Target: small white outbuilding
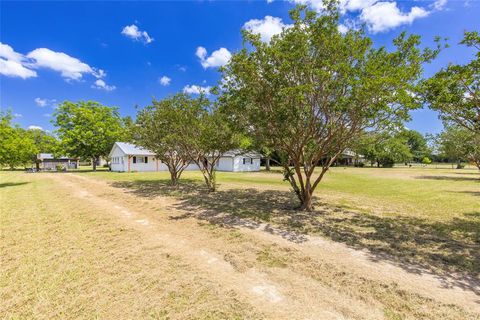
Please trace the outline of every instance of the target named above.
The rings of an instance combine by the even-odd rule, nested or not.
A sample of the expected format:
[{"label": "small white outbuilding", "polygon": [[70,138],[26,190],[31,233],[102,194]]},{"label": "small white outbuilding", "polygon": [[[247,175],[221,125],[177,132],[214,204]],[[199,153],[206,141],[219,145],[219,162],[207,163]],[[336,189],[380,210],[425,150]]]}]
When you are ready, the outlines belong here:
[{"label": "small white outbuilding", "polygon": [[[122,142],[116,142],[109,153],[111,171],[122,172],[137,172],[160,171],[168,171],[166,165],[156,158],[154,153],[148,150],[130,143]],[[249,172],[260,171],[260,164],[261,154],[254,152],[247,152],[240,150],[232,150],[222,155],[217,165],[217,171],[236,172]],[[198,170],[198,166],[191,164],[185,170]]]}]

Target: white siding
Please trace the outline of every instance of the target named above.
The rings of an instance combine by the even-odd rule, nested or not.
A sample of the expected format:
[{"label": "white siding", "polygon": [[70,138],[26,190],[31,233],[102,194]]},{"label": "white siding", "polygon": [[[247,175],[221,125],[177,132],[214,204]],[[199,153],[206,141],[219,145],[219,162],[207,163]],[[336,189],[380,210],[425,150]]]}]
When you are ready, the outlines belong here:
[{"label": "white siding", "polygon": [[220,171],[226,171],[230,172],[233,171],[233,159],[235,158],[227,157],[221,157],[218,162],[217,166],[217,170]]},{"label": "white siding", "polygon": [[[240,156],[235,156],[233,163],[233,170],[231,171],[238,172],[249,171],[251,172],[256,171],[260,171],[260,158],[252,158]],[[246,160],[246,162],[244,165],[243,162],[244,157]],[[252,159],[252,163],[250,163],[249,159]]]},{"label": "white siding", "polygon": [[[133,156],[130,156],[130,172],[135,172],[135,171],[139,172],[156,171],[157,171],[157,165],[156,161],[153,156],[142,156],[144,155],[137,156],[133,155]],[[134,163],[134,158],[135,156],[136,162],[137,163]],[[145,162],[144,158],[148,159],[146,163]],[[160,166],[160,162],[159,160],[158,167],[159,168]],[[128,162],[127,165],[128,167]]]},{"label": "white siding", "polygon": [[[192,163],[193,164],[189,164],[185,169],[185,171],[198,170],[199,170],[198,166],[196,164]],[[168,171],[168,168],[164,163],[160,163],[160,160],[159,163],[159,171]]]},{"label": "white siding", "polygon": [[[127,157],[123,151],[115,145],[114,149],[111,153],[111,161],[110,166],[112,171],[123,172],[123,171],[127,171],[126,167]],[[118,159],[113,159],[116,158]]]}]

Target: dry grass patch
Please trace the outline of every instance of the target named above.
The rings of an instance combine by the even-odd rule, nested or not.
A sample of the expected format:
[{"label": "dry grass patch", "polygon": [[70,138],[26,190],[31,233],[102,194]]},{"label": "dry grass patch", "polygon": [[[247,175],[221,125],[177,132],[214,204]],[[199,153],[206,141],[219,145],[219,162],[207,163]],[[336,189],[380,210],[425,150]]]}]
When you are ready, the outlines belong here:
[{"label": "dry grass patch", "polygon": [[86,202],[71,197],[70,192],[41,177],[19,173],[0,173],[1,225],[0,251],[2,257],[0,283],[0,314],[7,319],[55,319],[101,318],[126,319],[144,318],[161,319],[240,319],[260,317],[250,306],[240,300],[234,292],[224,290],[187,264],[179,257],[171,254],[160,245],[148,242],[139,232],[125,226],[107,215],[93,211]]}]

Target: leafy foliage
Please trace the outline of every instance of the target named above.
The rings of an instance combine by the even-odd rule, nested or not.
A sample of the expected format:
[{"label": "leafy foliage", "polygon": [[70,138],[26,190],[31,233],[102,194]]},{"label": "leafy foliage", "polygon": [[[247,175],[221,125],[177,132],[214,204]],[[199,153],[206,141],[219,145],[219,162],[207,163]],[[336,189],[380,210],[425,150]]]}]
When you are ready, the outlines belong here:
[{"label": "leafy foliage", "polygon": [[216,171],[218,163],[221,157],[225,152],[238,148],[243,140],[241,135],[236,132],[230,124],[227,117],[217,103],[213,104],[202,95],[196,99],[190,98],[190,102],[186,107],[184,120],[180,124],[180,132],[182,147],[189,152],[190,158],[200,169],[207,187],[211,191],[216,191]]},{"label": "leafy foliage", "polygon": [[413,156],[406,136],[405,135],[404,131],[397,133],[393,133],[389,131],[383,132],[369,132],[360,137],[356,142],[354,148],[356,152],[362,155],[370,162],[372,167],[376,162],[377,166],[388,167],[393,167],[394,164],[400,162],[407,162],[411,160]]},{"label": "leafy foliage", "polygon": [[432,109],[439,111],[442,119],[447,122],[451,122],[463,127],[475,133],[480,134],[480,36],[478,32],[465,32],[464,38],[460,43],[476,50],[475,58],[465,65],[460,65],[452,64],[436,73],[433,77],[424,81],[423,85],[424,95],[426,101]]},{"label": "leafy foliage", "polygon": [[58,128],[57,132],[60,139],[60,147],[63,152],[72,156],[92,159],[93,169],[96,170],[96,160],[100,157],[106,157],[111,149],[114,143],[121,138],[124,133],[122,125],[122,120],[119,115],[117,108],[105,106],[93,101],[86,101],[72,102],[66,101],[59,105],[54,115],[55,116],[54,125]]},{"label": "leafy foliage", "polygon": [[[419,48],[420,40],[418,36],[407,36],[403,33],[394,40],[394,51],[388,51],[385,47],[375,48],[364,32],[351,30],[344,34],[338,32],[339,12],[334,2],[328,2],[323,13],[319,15],[301,6],[292,11],[290,15],[294,22],[293,26],[285,29],[267,43],[262,42],[259,36],[244,30],[245,48],[233,56],[230,63],[223,68],[224,78],[222,86],[224,93],[222,99],[228,107],[232,118],[250,131],[264,146],[274,150],[280,155],[286,178],[290,183],[301,204],[301,209],[312,210],[312,194],[328,169],[336,159],[365,129],[400,123],[408,118],[408,110],[420,107],[420,102],[416,95],[416,85],[422,71],[422,63],[435,57],[438,51],[427,49],[422,52]],[[314,176],[315,166],[321,163],[320,173]]]},{"label": "leafy foliage", "polygon": [[185,122],[189,103],[192,103],[191,99],[185,94],[178,94],[176,95],[159,101],[153,100],[152,105],[147,107],[140,111],[137,115],[136,125],[133,130],[135,143],[155,152],[156,158],[162,161],[167,167],[170,173],[171,181],[172,185],[176,185],[182,173],[190,162],[190,155],[184,144],[179,141],[183,139],[180,123]]},{"label": "leafy foliage", "polygon": [[475,164],[480,170],[480,135],[477,135],[458,125],[448,125],[442,133],[437,137],[440,151],[443,155],[451,161],[459,164],[463,161],[469,161]]},{"label": "leafy foliage", "polygon": [[13,170],[16,166],[25,165],[32,162],[33,158],[38,151],[38,149],[28,131],[16,126],[11,125],[12,117],[10,110],[6,112],[0,112],[0,166],[7,166]]}]

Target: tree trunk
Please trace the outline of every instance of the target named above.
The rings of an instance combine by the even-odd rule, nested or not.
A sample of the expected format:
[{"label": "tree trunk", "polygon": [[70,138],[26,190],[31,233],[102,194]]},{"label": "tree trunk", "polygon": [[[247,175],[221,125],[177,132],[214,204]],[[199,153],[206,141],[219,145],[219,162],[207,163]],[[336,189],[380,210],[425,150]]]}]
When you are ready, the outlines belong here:
[{"label": "tree trunk", "polygon": [[265,167],[266,171],[270,171],[270,157],[267,157],[265,160]]},{"label": "tree trunk", "polygon": [[215,192],[216,190],[216,184],[215,173],[213,172],[208,172],[208,170],[206,176],[205,174],[205,179],[207,187],[209,192]]},{"label": "tree trunk", "polygon": [[177,172],[174,170],[170,170],[171,182],[170,182],[172,186],[177,186],[178,182]]},{"label": "tree trunk", "polygon": [[303,193],[303,198],[301,201],[301,205],[300,210],[305,211],[313,211],[314,207],[313,206],[313,196],[311,190],[305,189],[305,191]]},{"label": "tree trunk", "polygon": [[92,165],[93,171],[96,171],[97,165],[97,160],[96,162],[97,158],[95,157],[93,158],[92,159]]}]

